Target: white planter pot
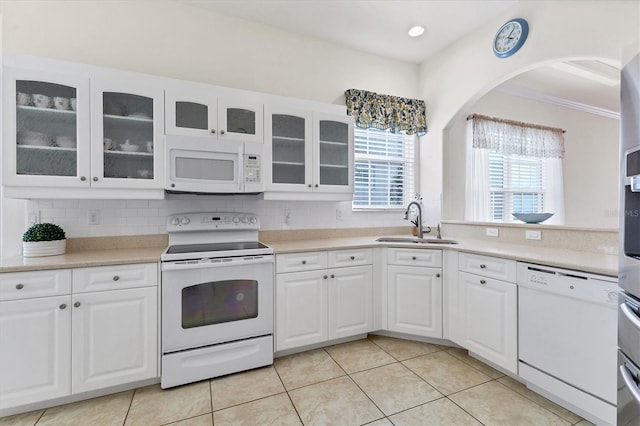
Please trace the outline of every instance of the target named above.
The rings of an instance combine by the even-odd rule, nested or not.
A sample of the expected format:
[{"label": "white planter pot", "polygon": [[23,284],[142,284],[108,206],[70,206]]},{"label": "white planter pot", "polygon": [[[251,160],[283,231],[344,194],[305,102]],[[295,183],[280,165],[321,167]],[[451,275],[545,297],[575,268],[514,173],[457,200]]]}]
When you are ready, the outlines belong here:
[{"label": "white planter pot", "polygon": [[61,240],[48,241],[36,242],[23,242],[23,257],[31,257],[50,256],[64,254],[66,249],[66,240],[65,239]]}]

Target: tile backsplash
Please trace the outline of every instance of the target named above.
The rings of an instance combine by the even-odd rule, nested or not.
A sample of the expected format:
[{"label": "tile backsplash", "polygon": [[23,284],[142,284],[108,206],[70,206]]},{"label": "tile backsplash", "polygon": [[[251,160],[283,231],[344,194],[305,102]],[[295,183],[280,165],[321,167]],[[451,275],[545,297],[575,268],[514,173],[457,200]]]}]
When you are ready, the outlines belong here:
[{"label": "tile backsplash", "polygon": [[[209,211],[229,211],[255,213],[260,218],[262,230],[312,229],[405,226],[410,224],[403,219],[403,211],[353,211],[350,201],[338,202],[316,201],[267,201],[254,196],[199,196],[187,194],[168,194],[165,200],[29,200],[26,204],[25,212],[27,225],[36,222],[51,222],[61,225],[69,238],[104,236],[165,234],[167,217],[175,213]],[[437,223],[439,219],[440,200],[424,201],[424,211],[423,215],[425,223]]]}]

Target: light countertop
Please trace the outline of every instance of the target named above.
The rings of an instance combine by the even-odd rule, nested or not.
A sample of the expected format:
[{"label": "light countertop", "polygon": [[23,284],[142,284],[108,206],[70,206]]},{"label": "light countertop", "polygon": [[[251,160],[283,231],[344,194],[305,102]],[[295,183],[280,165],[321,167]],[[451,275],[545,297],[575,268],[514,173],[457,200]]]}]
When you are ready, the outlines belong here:
[{"label": "light countertop", "polygon": [[[453,245],[402,243],[376,243],[377,236],[363,236],[365,237],[324,238],[289,241],[262,241],[274,249],[276,254],[290,253],[294,252],[389,246],[422,249],[431,249],[454,250],[553,266],[612,276],[618,276],[618,257],[614,255],[563,249],[504,243],[495,243],[479,240],[455,238],[460,243]],[[0,260],[0,272],[11,272],[85,267],[154,262],[159,262],[160,256],[167,246],[152,246],[143,248],[114,248],[93,250],[88,248],[83,250],[68,252],[65,255],[30,258],[19,256]],[[398,237],[408,237],[406,234]]]},{"label": "light countertop", "polygon": [[[277,254],[281,254],[294,252],[383,246],[406,247],[420,249],[434,249],[453,250],[516,260],[612,276],[618,276],[618,257],[614,255],[563,249],[504,243],[493,243],[480,240],[453,238],[460,243],[452,245],[434,244],[396,243],[379,243],[375,241],[378,237],[369,237],[338,238],[292,241],[263,241],[274,249]],[[397,237],[408,237],[408,235],[401,235]]]}]

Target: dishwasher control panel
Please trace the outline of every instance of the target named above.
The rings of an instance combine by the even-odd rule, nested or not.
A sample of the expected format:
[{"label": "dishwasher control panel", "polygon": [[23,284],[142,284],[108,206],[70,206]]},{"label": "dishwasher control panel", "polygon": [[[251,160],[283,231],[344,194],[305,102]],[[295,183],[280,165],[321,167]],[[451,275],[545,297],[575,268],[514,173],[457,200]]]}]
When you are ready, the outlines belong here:
[{"label": "dishwasher control panel", "polygon": [[615,308],[617,302],[618,288],[616,278],[540,265],[518,262],[517,273],[517,284],[521,286],[595,303],[608,304]]}]

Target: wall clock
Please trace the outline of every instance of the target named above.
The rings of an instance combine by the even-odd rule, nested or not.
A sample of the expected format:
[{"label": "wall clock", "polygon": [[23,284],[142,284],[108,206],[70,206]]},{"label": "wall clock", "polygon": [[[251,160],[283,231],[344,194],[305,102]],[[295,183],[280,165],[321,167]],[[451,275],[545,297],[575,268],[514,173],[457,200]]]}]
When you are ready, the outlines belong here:
[{"label": "wall clock", "polygon": [[494,54],[499,58],[506,58],[512,55],[522,47],[528,37],[529,27],[527,21],[521,18],[516,18],[507,22],[499,29],[494,38],[493,45]]}]

